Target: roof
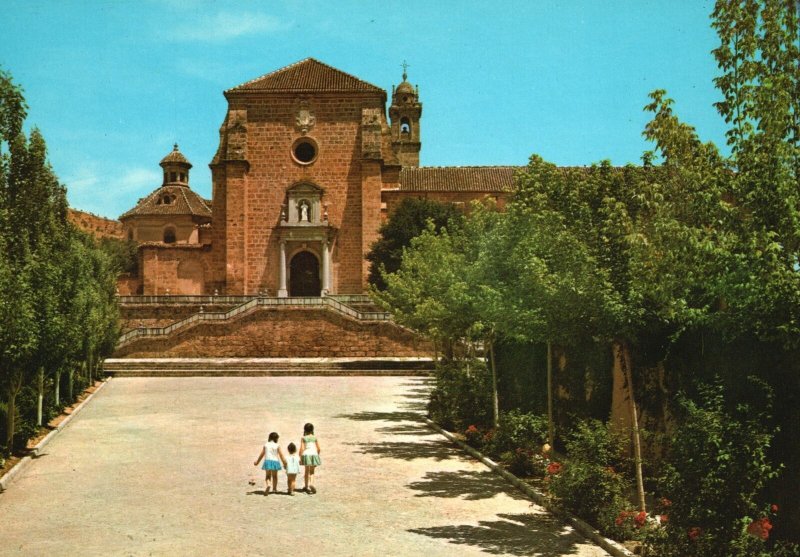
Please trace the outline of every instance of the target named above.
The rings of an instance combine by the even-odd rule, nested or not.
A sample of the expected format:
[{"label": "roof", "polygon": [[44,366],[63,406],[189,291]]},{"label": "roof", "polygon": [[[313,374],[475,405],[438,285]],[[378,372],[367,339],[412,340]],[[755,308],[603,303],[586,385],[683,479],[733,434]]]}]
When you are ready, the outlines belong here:
[{"label": "roof", "polygon": [[[167,185],[158,188],[146,197],[141,199],[134,208],[120,216],[120,220],[137,216],[166,215],[190,215],[211,218],[212,214],[210,207],[203,198],[186,186],[178,185]],[[168,204],[157,203],[163,194],[171,194],[174,198],[173,202]]]},{"label": "roof", "polygon": [[525,167],[507,166],[465,166],[463,167],[406,167],[401,169],[399,178],[400,186],[400,191],[429,191],[452,192],[509,192],[513,191],[515,173]]},{"label": "roof", "polygon": [[166,163],[180,163],[186,165],[190,168],[192,166],[182,153],[179,151],[177,143],[175,142],[173,150],[169,153],[161,160],[160,165],[162,166]]},{"label": "roof", "polygon": [[225,93],[232,92],[265,91],[270,92],[290,92],[294,93],[303,92],[361,92],[386,94],[383,89],[319,61],[313,58],[307,58],[230,89]]}]

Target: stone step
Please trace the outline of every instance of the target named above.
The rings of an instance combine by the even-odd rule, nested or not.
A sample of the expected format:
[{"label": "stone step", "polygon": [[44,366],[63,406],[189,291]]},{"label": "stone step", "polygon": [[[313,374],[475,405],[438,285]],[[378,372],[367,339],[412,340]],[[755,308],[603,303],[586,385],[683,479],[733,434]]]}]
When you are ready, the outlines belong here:
[{"label": "stone step", "polygon": [[107,375],[119,377],[148,376],[163,376],[168,377],[191,376],[337,376],[358,375],[381,376],[415,375],[424,376],[433,374],[434,362],[427,358],[221,358],[193,358],[129,359],[106,359],[103,368]]}]

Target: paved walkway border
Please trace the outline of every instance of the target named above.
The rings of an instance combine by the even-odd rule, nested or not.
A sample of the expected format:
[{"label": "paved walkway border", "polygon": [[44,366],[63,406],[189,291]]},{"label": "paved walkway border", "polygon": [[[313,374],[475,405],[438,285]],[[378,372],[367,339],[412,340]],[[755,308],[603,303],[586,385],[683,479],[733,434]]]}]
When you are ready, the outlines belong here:
[{"label": "paved walkway border", "polygon": [[450,432],[443,429],[437,424],[429,419],[424,418],[427,425],[444,436],[453,443],[501,476],[539,505],[543,507],[569,524],[575,529],[615,557],[634,557],[636,556],[617,542],[601,535],[599,531],[584,521],[568,514],[553,505],[551,501],[538,491],[506,470],[500,465],[456,437]]},{"label": "paved walkway border", "polygon": [[63,420],[34,447],[32,449],[30,454],[24,457],[0,478],[0,493],[4,492],[25,467],[26,468],[33,459],[33,458],[38,457],[41,451],[73,418],[111,379],[107,378],[101,381],[100,385],[77,406],[72,411],[67,417]]}]

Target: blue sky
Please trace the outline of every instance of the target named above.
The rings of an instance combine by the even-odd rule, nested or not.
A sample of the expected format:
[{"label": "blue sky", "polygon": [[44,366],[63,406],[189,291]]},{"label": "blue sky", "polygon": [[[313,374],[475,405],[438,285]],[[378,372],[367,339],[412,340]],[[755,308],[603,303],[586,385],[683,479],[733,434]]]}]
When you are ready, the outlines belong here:
[{"label": "blue sky", "polygon": [[311,56],[390,91],[401,78],[403,60],[409,61],[409,81],[418,84],[423,105],[421,165],[523,165],[533,152],[559,165],[584,165],[606,158],[617,164],[637,162],[648,145],[640,135],[648,116],[641,110],[653,88],[667,89],[681,118],[697,128],[702,138],[724,146],[724,124],[711,104],[721,98],[711,82],[718,70],[710,52],[717,43],[709,18],[713,3],[699,0],[445,1],[405,0],[313,2],[308,1],[232,2],[173,0],[4,0],[0,26],[0,64],[23,87],[30,107],[28,124],[40,127],[48,143],[51,163],[67,189],[72,207],[115,218],[160,184],[159,161],[176,142],[194,165],[190,185],[201,194],[210,198],[210,163],[227,106],[222,91],[301,59]]}]

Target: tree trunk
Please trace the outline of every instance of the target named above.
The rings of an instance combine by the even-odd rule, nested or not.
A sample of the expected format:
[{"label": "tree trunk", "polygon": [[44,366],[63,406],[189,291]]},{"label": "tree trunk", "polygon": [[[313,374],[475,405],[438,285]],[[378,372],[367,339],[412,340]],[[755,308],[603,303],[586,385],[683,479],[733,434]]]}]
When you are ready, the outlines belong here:
[{"label": "tree trunk", "polygon": [[497,375],[495,363],[494,346],[494,340],[489,338],[488,343],[490,363],[492,378],[492,393],[493,415],[493,425],[495,428],[499,427],[499,401],[498,390]]},{"label": "tree trunk", "polygon": [[68,372],[68,400],[70,404],[74,401],[74,370],[71,365]]},{"label": "tree trunk", "polygon": [[636,479],[639,510],[646,511],[645,495],[643,481],[641,449],[640,436],[638,423],[637,408],[634,395],[634,387],[632,377],[630,346],[626,340],[615,340],[614,345],[615,356],[619,359],[621,367],[627,386],[632,438],[633,442]]},{"label": "tree trunk", "polygon": [[547,341],[547,400],[548,422],[548,443],[552,449],[554,445],[554,433],[553,410],[553,396],[552,373],[552,347],[551,342]]},{"label": "tree trunk", "polygon": [[36,424],[40,427],[42,426],[43,416],[43,409],[44,387],[44,367],[39,367],[37,374],[37,419]]},{"label": "tree trunk", "polygon": [[54,384],[55,389],[54,396],[55,404],[56,408],[60,410],[60,391],[61,371],[62,370],[58,369],[55,374],[55,386]]},{"label": "tree trunk", "polygon": [[23,378],[21,372],[16,372],[10,379],[7,395],[7,418],[6,449],[9,455],[13,450],[13,442],[16,425],[16,399],[22,387]]}]

